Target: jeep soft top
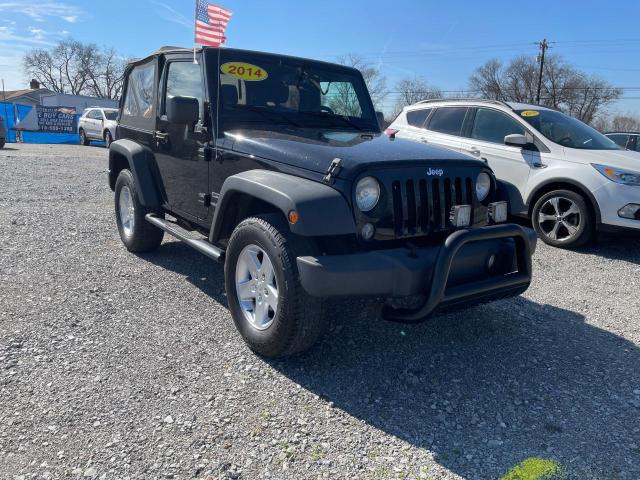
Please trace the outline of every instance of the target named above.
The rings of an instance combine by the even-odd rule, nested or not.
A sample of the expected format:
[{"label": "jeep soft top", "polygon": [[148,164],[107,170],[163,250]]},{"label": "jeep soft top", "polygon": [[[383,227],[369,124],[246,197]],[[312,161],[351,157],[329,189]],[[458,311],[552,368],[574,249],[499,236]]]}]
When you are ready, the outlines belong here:
[{"label": "jeep soft top", "polygon": [[[224,263],[227,297],[233,321],[250,348],[262,355],[276,357],[304,351],[315,342],[327,322],[322,309],[326,297],[363,295],[387,298],[381,316],[390,320],[413,323],[421,321],[440,309],[489,301],[522,293],[531,282],[531,255],[535,245],[535,234],[519,226],[506,223],[507,205],[498,199],[495,177],[485,163],[453,151],[389,138],[381,134],[378,119],[361,73],[350,67],[288,56],[232,49],[205,48],[194,51],[169,47],[128,65],[116,140],[109,152],[109,185],[115,192],[115,213],[121,240],[130,251],[143,252],[159,248],[165,231],[213,259]],[[398,297],[410,297],[398,307]]]}]

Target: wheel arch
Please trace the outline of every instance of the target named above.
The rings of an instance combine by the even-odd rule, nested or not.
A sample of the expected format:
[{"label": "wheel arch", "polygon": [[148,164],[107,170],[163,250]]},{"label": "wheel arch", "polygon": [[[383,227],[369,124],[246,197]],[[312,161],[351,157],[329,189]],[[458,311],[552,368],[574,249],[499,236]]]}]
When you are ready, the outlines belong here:
[{"label": "wheel arch", "polygon": [[109,185],[112,190],[115,190],[115,184],[119,174],[123,169],[128,168],[132,173],[137,191],[141,204],[148,208],[160,208],[163,202],[164,197],[158,172],[153,153],[150,149],[130,140],[120,140],[112,143],[109,152]]},{"label": "wheel arch", "polygon": [[527,201],[529,218],[532,218],[533,210],[536,202],[544,195],[549,192],[556,190],[569,190],[581,195],[587,200],[587,204],[591,209],[591,211],[594,215],[597,224],[601,224],[601,214],[599,206],[596,199],[589,189],[580,183],[570,179],[553,179],[542,183],[533,191],[531,192]]},{"label": "wheel arch", "polygon": [[[264,170],[251,170],[228,177],[224,183],[217,201],[210,233],[210,242],[215,243],[222,239],[228,238],[238,222],[250,215],[269,213],[277,213],[282,214],[293,234],[304,236],[320,236],[354,234],[356,230],[354,220],[350,207],[340,192],[325,184],[291,175]],[[293,210],[299,214],[299,220],[294,224],[288,221],[288,214]]]}]

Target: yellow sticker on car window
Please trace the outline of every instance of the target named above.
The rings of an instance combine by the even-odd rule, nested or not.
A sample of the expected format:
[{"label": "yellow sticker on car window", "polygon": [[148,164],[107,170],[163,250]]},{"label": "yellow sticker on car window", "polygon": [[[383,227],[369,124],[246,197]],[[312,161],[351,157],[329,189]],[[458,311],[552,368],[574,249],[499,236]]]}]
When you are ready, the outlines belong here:
[{"label": "yellow sticker on car window", "polygon": [[241,62],[228,62],[221,65],[221,72],[239,79],[247,81],[262,81],[268,78],[268,73],[262,68],[258,66]]},{"label": "yellow sticker on car window", "polygon": [[528,110],[526,111],[521,112],[521,116],[526,117],[532,117],[540,115],[538,111]]}]

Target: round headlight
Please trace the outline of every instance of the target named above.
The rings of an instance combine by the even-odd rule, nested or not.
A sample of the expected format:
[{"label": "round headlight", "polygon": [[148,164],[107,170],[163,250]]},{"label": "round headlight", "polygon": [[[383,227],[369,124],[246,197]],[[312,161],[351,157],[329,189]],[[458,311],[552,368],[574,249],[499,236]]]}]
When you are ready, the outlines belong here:
[{"label": "round headlight", "polygon": [[367,212],[373,209],[378,203],[380,196],[380,186],[377,180],[372,177],[365,177],[358,181],[356,186],[355,193],[356,202],[359,209],[363,212]]},{"label": "round headlight", "polygon": [[476,182],[476,196],[480,202],[484,201],[487,197],[490,191],[491,187],[491,179],[489,175],[485,172],[481,172],[478,176]]}]

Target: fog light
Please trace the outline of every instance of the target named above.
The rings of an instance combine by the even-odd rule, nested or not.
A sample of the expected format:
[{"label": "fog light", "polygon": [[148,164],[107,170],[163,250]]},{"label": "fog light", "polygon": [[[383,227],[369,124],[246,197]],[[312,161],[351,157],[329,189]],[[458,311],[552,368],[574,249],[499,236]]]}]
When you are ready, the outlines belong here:
[{"label": "fog light", "polygon": [[508,203],[505,201],[490,203],[488,207],[488,210],[490,218],[494,223],[502,223],[507,221],[508,211]]},{"label": "fog light", "polygon": [[618,212],[619,217],[624,218],[640,220],[640,204],[628,204],[620,209]]},{"label": "fog light", "polygon": [[367,223],[362,227],[361,231],[361,235],[364,240],[368,240],[372,239],[375,233],[375,228],[371,223]]},{"label": "fog light", "polygon": [[452,207],[450,214],[450,220],[452,224],[456,227],[465,227],[470,225],[471,217],[471,212],[472,210],[470,205],[460,205]]}]

